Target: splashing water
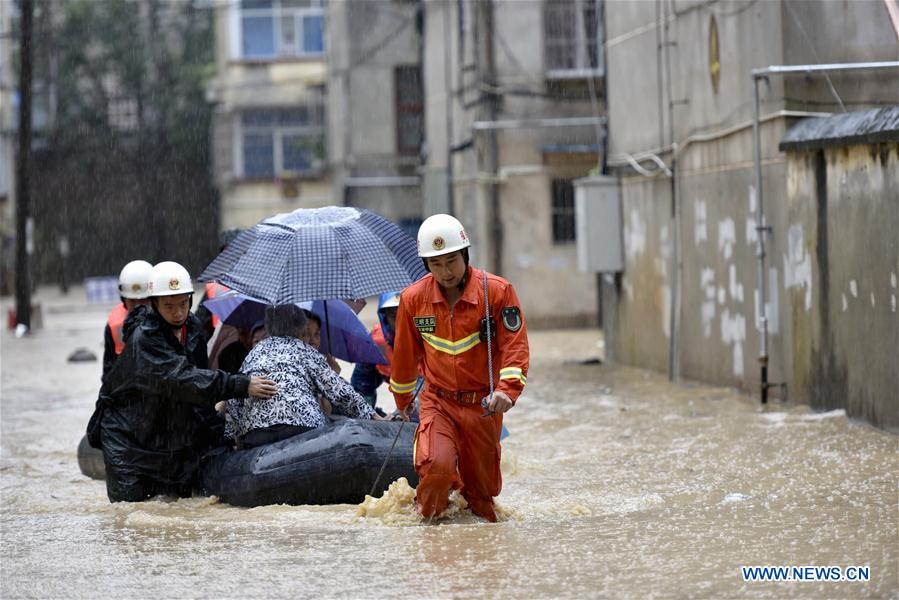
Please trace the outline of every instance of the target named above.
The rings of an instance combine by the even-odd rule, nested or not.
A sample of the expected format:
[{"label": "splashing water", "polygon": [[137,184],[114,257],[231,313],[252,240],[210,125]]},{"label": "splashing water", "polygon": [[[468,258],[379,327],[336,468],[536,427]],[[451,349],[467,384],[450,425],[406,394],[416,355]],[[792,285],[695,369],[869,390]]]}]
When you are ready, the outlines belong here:
[{"label": "splashing water", "polygon": [[[385,525],[402,526],[441,522],[459,524],[485,522],[470,511],[464,497],[456,490],[451,491],[447,508],[433,519],[424,519],[415,510],[415,489],[410,486],[406,478],[400,478],[392,483],[384,494],[379,499],[366,495],[365,500],[356,507],[356,516],[360,518],[376,519]],[[515,511],[495,502],[495,511],[499,522],[516,518]]]}]

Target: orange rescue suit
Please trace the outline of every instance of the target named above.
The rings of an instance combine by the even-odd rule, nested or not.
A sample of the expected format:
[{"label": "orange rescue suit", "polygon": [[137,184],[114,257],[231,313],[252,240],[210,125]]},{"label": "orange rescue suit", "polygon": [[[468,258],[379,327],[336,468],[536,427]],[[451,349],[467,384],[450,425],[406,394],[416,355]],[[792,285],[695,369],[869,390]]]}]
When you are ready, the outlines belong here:
[{"label": "orange rescue suit", "polygon": [[110,330],[114,344],[114,350],[116,355],[120,355],[126,345],[123,339],[123,328],[124,322],[128,314],[128,311],[123,303],[119,303],[108,315],[107,324]]},{"label": "orange rescue suit", "polygon": [[372,329],[370,333],[372,340],[379,348],[384,356],[387,363],[375,365],[377,370],[385,380],[389,380],[391,372],[391,366],[393,359],[393,349],[387,341],[382,330],[382,326],[379,324]]},{"label": "orange rescue suit", "polygon": [[[206,282],[205,287],[206,299],[212,299],[231,290],[230,288],[215,282]],[[220,321],[217,316],[210,311],[213,329],[219,326]]]},{"label": "orange rescue suit", "polygon": [[[416,495],[418,507],[424,517],[438,515],[446,509],[450,489],[460,489],[473,512],[491,521],[496,520],[492,499],[501,492],[500,452],[501,412],[486,417],[480,400],[489,394],[488,359],[486,336],[482,339],[480,323],[485,316],[483,271],[469,266],[462,295],[454,307],[450,307],[437,281],[429,274],[404,290],[398,310],[390,384],[399,410],[411,403],[420,365],[426,384],[421,394],[420,422],[415,437],[414,464],[420,480]],[[493,378],[495,390],[506,393],[514,404],[524,388],[529,365],[529,351],[526,328],[518,299],[511,284],[498,276],[487,273],[490,311],[496,327],[493,336]]]}]

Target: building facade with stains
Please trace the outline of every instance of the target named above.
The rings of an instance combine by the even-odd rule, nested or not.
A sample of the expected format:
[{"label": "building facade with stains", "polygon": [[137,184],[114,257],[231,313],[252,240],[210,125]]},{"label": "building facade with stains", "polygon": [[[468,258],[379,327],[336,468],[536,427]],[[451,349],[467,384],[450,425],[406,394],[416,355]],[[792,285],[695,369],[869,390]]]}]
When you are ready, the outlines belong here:
[{"label": "building facade with stains", "polygon": [[302,207],[309,208],[333,204],[331,174],[328,167],[327,104],[327,60],[324,4],[318,0],[240,0],[210,3],[215,12],[216,72],[207,88],[207,99],[215,108],[211,137],[214,181],[220,192],[221,228],[248,227],[268,216]]},{"label": "building facade with stains", "polygon": [[[814,74],[763,79],[760,86],[761,198],[754,181],[752,124],[753,92],[752,69],[774,66],[899,60],[899,33],[892,23],[886,2],[756,2],[752,0],[706,1],[608,3],[606,15],[609,121],[609,167],[620,177],[625,263],[622,274],[605,276],[602,288],[610,350],[617,361],[668,371],[671,375],[758,390],[760,379],[761,336],[758,235],[765,235],[764,289],[769,380],[778,385],[771,394],[822,407],[841,407],[880,426],[899,427],[899,378],[895,360],[899,337],[899,318],[895,306],[899,253],[895,233],[899,218],[897,146],[888,133],[878,141],[848,143],[831,150],[795,151],[779,145],[793,126],[803,120],[897,104],[899,71]],[[764,203],[765,229],[759,229],[760,201]]]},{"label": "building facade with stains", "polygon": [[574,181],[600,168],[604,131],[603,1],[599,0],[495,0],[488,2],[442,0],[423,3],[423,48],[425,148],[422,172],[425,215],[450,211],[463,221],[472,239],[472,259],[477,264],[514,282],[530,327],[591,326],[597,323],[598,288],[596,275],[577,270]]},{"label": "building facade with stains", "polygon": [[242,0],[212,3],[216,14],[216,76],[209,82],[207,98],[216,108],[212,137],[215,182],[222,195],[222,228],[247,227],[270,215],[295,209],[344,204],[372,209],[414,231],[421,220],[420,179],[416,171],[422,139],[421,106],[420,27],[416,20],[417,2],[325,2],[321,0]]}]

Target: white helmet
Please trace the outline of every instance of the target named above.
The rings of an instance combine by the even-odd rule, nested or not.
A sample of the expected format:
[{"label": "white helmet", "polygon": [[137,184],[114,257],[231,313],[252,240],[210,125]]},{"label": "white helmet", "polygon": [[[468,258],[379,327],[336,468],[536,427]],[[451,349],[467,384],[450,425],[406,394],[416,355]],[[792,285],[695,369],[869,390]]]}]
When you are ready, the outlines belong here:
[{"label": "white helmet", "polygon": [[148,297],[148,285],[151,274],[152,266],[150,263],[142,260],[136,260],[130,262],[124,266],[120,273],[119,278],[118,289],[121,297],[128,299],[144,299]]},{"label": "white helmet", "polygon": [[181,265],[175,262],[169,261],[165,261],[157,264],[152,268],[149,284],[149,297],[158,297],[193,293],[193,285],[188,271]]},{"label": "white helmet", "polygon": [[461,250],[470,246],[470,242],[463,226],[456,218],[446,214],[438,214],[427,218],[421,225],[418,232],[418,256],[424,258],[439,256]]}]

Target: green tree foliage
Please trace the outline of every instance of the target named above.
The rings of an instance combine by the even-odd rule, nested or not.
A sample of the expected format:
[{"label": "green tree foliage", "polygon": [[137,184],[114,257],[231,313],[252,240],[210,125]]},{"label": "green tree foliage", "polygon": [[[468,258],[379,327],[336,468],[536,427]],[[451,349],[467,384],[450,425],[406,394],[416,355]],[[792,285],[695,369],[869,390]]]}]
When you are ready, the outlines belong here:
[{"label": "green tree foliage", "polygon": [[36,0],[35,85],[48,97],[49,123],[38,135],[35,157],[39,177],[35,192],[36,221],[39,245],[38,270],[45,280],[58,277],[60,263],[55,244],[62,234],[71,238],[70,278],[115,273],[132,258],[179,260],[195,271],[208,261],[215,246],[218,201],[209,175],[211,108],[205,100],[205,86],[215,69],[214,40],[214,9],[210,3],[197,0]]},{"label": "green tree foliage", "polygon": [[103,151],[115,138],[161,145],[185,160],[206,161],[211,110],[204,99],[205,84],[214,71],[212,9],[197,7],[193,1],[129,0],[41,0],[42,12],[51,23],[49,54],[45,57],[46,73],[55,83],[57,110],[53,120],[54,137],[63,147]]}]

